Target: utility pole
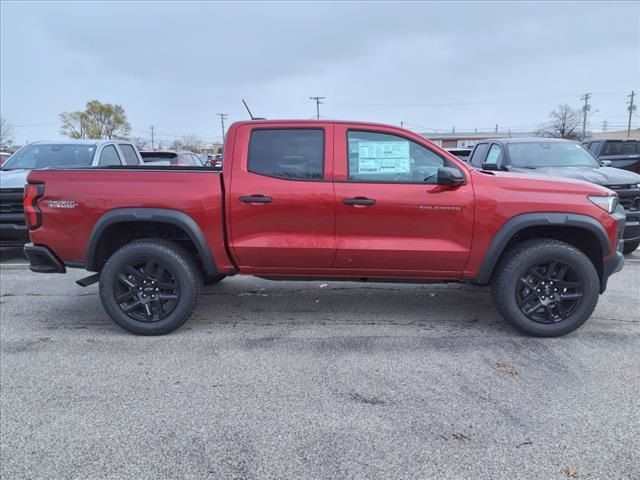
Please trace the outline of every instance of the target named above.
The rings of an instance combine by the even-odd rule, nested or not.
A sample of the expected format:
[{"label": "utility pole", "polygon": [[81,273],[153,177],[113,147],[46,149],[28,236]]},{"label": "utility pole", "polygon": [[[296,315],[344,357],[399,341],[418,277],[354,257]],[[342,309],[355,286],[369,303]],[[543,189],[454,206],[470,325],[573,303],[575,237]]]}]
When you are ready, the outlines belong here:
[{"label": "utility pole", "polygon": [[401,128],[404,128],[404,123],[402,120],[400,123]]},{"label": "utility pole", "polygon": [[314,100],[316,103],[316,107],[317,113],[316,117],[319,121],[320,118],[319,107],[319,105],[323,103],[323,102],[320,101],[326,98],[326,97],[315,96],[314,98],[313,96],[308,98],[311,100]]},{"label": "utility pole", "polygon": [[627,96],[630,98],[628,105],[628,109],[629,113],[628,121],[627,138],[629,138],[630,137],[631,125],[632,116],[637,107],[634,104],[634,99],[635,93],[633,90],[630,95]]},{"label": "utility pole", "polygon": [[217,114],[220,118],[221,122],[222,136],[222,141],[224,144],[225,134],[225,130],[224,121],[228,116],[228,114],[224,113],[217,113]]},{"label": "utility pole", "polygon": [[155,137],[154,136],[154,126],[152,125],[150,126],[151,134],[151,138],[152,150],[154,150],[155,149],[154,144]]},{"label": "utility pole", "polygon": [[497,135],[499,127],[497,123],[495,126],[495,132]]},{"label": "utility pole", "polygon": [[583,112],[583,119],[582,136],[582,140],[584,140],[586,135],[586,128],[587,116],[589,111],[591,107],[589,104],[589,100],[591,96],[591,93],[585,93],[580,99],[584,101]]}]

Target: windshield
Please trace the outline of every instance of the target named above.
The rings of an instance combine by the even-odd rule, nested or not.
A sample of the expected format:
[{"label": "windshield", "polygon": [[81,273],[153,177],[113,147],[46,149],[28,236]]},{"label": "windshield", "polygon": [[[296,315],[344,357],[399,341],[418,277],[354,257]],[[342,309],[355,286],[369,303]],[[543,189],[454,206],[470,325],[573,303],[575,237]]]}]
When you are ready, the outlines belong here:
[{"label": "windshield", "polygon": [[510,166],[518,168],[570,167],[576,167],[581,166],[598,168],[600,165],[597,160],[581,145],[569,142],[528,142],[524,143],[515,143],[507,145],[510,161]]},{"label": "windshield", "polygon": [[3,170],[22,169],[36,169],[57,166],[90,166],[92,162],[96,145],[60,144],[32,144],[21,149],[10,157],[2,167]]}]

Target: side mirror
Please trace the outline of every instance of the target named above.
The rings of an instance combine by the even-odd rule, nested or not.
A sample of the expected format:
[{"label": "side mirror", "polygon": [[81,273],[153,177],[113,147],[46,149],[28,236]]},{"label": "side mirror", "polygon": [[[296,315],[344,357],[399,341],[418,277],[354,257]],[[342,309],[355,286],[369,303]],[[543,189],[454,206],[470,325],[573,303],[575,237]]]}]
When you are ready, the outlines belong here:
[{"label": "side mirror", "polygon": [[608,160],[601,160],[600,163],[605,167],[611,167],[612,165],[612,161]]},{"label": "side mirror", "polygon": [[495,171],[504,170],[503,165],[501,160],[496,161],[498,162],[486,162],[486,161],[482,163],[482,169],[485,170],[491,171]]},{"label": "side mirror", "polygon": [[456,168],[448,167],[441,167],[438,169],[437,180],[438,185],[453,187],[461,185],[465,183],[466,179],[462,172]]}]

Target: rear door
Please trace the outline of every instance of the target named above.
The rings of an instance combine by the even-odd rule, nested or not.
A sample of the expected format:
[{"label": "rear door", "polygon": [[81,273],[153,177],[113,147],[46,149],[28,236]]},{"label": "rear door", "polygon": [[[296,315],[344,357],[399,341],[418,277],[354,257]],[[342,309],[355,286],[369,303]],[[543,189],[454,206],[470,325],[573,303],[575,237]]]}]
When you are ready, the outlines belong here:
[{"label": "rear door", "polygon": [[243,124],[237,128],[234,144],[232,174],[227,201],[231,250],[239,265],[246,272],[278,273],[279,268],[291,274],[291,269],[316,269],[331,268],[336,250],[334,233],[335,219],[334,187],[331,181],[333,128],[331,124],[313,123],[306,127],[262,124]]},{"label": "rear door", "polygon": [[336,247],[337,251],[334,267],[364,274],[371,272],[376,275],[459,277],[470,253],[474,212],[472,187],[468,179],[465,185],[452,188],[436,185],[438,170],[441,166],[456,167],[468,177],[468,173],[438,152],[411,138],[401,131],[391,133],[383,128],[369,127],[365,130],[356,125],[335,124]]}]

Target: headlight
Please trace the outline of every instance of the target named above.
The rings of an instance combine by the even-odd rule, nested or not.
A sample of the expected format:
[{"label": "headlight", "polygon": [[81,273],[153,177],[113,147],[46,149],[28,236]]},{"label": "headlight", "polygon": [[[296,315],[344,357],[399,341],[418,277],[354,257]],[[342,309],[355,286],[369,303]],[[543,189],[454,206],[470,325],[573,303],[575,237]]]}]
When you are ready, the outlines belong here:
[{"label": "headlight", "polygon": [[615,211],[618,205],[618,196],[588,196],[587,198],[594,204],[607,212],[611,214]]}]

